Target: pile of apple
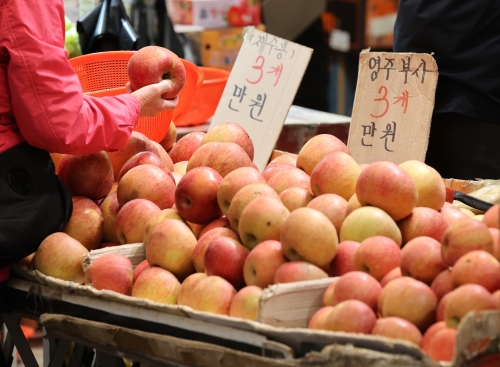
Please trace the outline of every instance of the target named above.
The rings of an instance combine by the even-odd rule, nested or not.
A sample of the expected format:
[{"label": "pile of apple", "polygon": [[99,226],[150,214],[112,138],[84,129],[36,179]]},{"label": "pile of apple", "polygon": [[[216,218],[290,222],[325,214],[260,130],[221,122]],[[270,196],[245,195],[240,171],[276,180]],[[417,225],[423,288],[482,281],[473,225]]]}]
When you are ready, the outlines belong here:
[{"label": "pile of apple", "polygon": [[[457,324],[468,312],[498,309],[500,301],[499,204],[482,215],[474,216],[446,201],[446,189],[442,178],[436,170],[422,162],[413,160],[399,164],[383,161],[360,165],[352,157],[346,145],[335,136],[323,134],[311,138],[297,154],[289,153],[274,156],[261,173],[253,163],[254,144],[242,127],[234,123],[223,123],[206,132],[192,132],[179,139],[173,123],[163,141],[157,143],[135,131],[124,150],[83,155],[52,155],[59,175],[73,195],[74,212],[65,229],[46,238],[35,253],[21,262],[47,275],[160,303],[185,305],[197,310],[255,320],[257,316],[259,296],[263,289],[273,284],[332,277],[332,282],[324,294],[323,306],[310,321],[309,328],[380,335],[412,341],[438,360],[450,360],[455,346]],[[146,259],[134,267],[129,259],[120,253],[107,254],[96,259],[83,271],[82,256],[94,249],[131,243],[144,243]]]}]

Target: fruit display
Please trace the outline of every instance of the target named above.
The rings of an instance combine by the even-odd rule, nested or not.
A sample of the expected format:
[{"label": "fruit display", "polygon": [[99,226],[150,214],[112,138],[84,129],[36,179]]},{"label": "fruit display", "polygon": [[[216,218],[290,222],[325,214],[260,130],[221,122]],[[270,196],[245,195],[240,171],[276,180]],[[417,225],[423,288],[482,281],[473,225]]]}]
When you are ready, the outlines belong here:
[{"label": "fruit display", "polygon": [[[261,173],[253,163],[254,146],[245,130],[227,121],[206,133],[192,132],[176,140],[175,127],[159,145],[135,130],[127,146],[119,151],[77,156],[61,155],[57,172],[72,191],[74,203],[73,215],[65,229],[46,238],[32,257],[23,259],[22,264],[49,276],[164,304],[189,306],[194,310],[252,320],[258,320],[259,297],[265,289],[275,284],[330,278],[332,282],[324,292],[322,306],[309,321],[309,329],[368,334],[409,341],[437,360],[451,360],[455,346],[457,325],[468,312],[499,309],[500,297],[499,203],[480,216],[469,216],[454,204],[446,201],[445,183],[436,170],[419,161],[409,161],[398,164],[382,161],[360,166],[352,157],[346,145],[335,136],[323,134],[311,138],[297,154],[284,153],[272,159]],[[95,249],[134,243],[143,243],[146,258],[134,268],[128,259],[115,253],[96,258],[83,272],[81,257]]]}]

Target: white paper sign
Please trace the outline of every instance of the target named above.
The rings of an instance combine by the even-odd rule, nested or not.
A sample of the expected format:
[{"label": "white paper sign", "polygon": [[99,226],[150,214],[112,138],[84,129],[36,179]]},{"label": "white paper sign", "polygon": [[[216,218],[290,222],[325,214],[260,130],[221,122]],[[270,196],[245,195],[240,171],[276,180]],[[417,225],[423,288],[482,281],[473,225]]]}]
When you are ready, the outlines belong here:
[{"label": "white paper sign", "polygon": [[222,96],[208,130],[224,122],[236,122],[246,130],[253,142],[255,151],[254,162],[261,171],[265,168],[278,139],[289,110],[312,54],[313,50],[309,48],[258,30],[254,27],[246,27],[244,40],[234,64]]}]

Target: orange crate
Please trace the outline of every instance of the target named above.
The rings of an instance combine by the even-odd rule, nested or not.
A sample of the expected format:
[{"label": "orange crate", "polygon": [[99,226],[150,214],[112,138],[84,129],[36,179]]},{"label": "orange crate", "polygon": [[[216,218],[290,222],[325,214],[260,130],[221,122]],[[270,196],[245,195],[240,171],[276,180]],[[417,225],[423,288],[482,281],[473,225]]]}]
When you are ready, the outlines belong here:
[{"label": "orange crate", "polygon": [[[127,69],[128,61],[135,51],[110,51],[84,55],[70,59],[69,60],[79,78],[84,93],[96,97],[111,96],[126,93],[125,85],[128,81]],[[141,117],[138,122],[134,130],[141,132],[151,139],[158,142],[161,141],[167,132],[171,121],[180,121],[187,113],[190,107],[196,90],[202,85],[204,77],[202,71],[194,64],[186,60],[181,59],[186,69],[186,82],[179,95],[179,101],[177,107],[172,111],[165,111],[160,113],[154,117]]]}]

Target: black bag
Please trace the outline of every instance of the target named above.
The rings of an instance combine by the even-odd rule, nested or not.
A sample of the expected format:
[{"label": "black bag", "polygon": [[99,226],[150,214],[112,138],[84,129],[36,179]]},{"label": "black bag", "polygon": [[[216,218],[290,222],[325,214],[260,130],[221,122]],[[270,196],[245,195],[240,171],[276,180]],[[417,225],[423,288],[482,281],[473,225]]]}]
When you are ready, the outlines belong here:
[{"label": "black bag", "polygon": [[72,199],[69,192],[61,180],[55,173],[54,165],[49,153],[43,150],[22,143],[0,154],[0,268],[12,264],[36,251],[43,239],[54,232],[61,231],[67,223],[72,213]]}]

